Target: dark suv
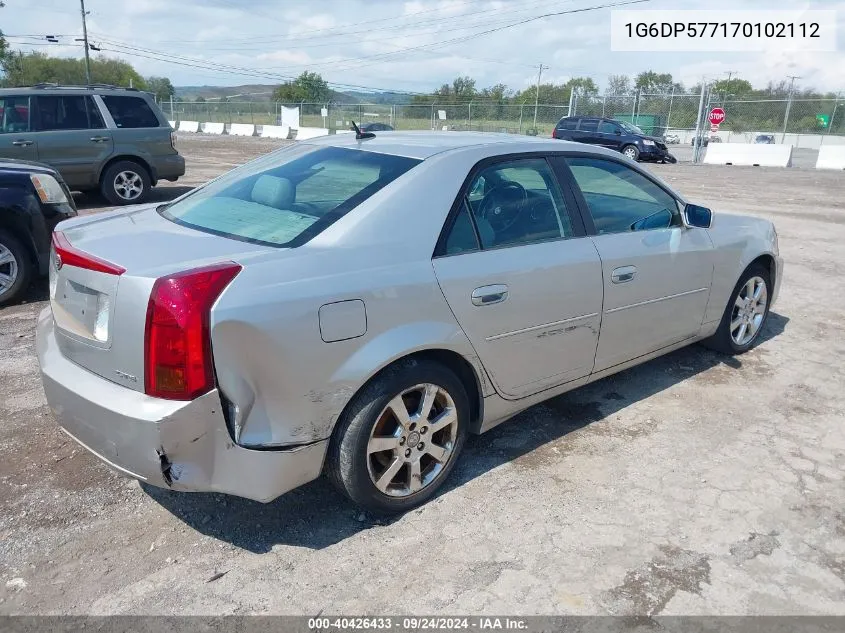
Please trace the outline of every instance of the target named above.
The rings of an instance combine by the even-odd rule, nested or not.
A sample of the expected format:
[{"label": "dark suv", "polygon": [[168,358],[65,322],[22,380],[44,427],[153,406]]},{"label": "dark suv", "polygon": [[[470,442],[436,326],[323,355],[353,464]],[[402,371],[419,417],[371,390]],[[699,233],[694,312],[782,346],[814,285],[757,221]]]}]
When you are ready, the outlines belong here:
[{"label": "dark suv", "polygon": [[175,148],[173,130],[151,95],[135,90],[99,85],[77,87],[43,84],[28,88],[0,89],[0,158],[36,161],[55,167],[72,191],[99,190],[109,202],[116,205],[142,202],[159,180],[174,181],[185,173],[185,162]]},{"label": "dark suv", "polygon": [[575,116],[561,118],[552,134],[553,138],[603,146],[620,152],[633,160],[651,161],[675,163],[677,159],[669,153],[663,140],[657,137],[647,135],[639,128],[626,122],[598,117],[581,117]]}]

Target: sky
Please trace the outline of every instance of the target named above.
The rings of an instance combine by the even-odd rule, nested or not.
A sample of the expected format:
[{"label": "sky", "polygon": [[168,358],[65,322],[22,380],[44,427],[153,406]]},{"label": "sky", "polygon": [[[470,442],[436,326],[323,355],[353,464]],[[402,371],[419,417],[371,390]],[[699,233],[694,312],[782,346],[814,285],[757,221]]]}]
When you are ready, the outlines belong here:
[{"label": "sky", "polygon": [[[340,89],[350,86],[427,93],[463,74],[476,79],[478,89],[502,82],[512,89],[523,89],[535,82],[539,63],[544,65],[543,82],[562,83],[574,76],[590,76],[602,90],[609,74],[635,74],[644,70],[669,73],[689,87],[705,78],[722,80],[730,72],[759,87],[797,74],[797,87],[845,93],[845,0],[650,0],[626,9],[743,9],[756,12],[762,21],[771,9],[837,9],[838,48],[835,52],[649,53],[613,52],[610,46],[610,8],[547,17],[482,35],[478,33],[549,13],[615,3],[619,0],[256,0],[87,0],[89,39],[107,55],[128,60],[143,75],[168,76],[175,85],[277,84],[306,70],[317,72]],[[0,12],[0,26],[16,49],[46,51],[53,55],[81,57],[81,45],[73,40],[82,34],[79,0],[7,0]],[[59,44],[47,44],[35,36],[59,35]]]}]

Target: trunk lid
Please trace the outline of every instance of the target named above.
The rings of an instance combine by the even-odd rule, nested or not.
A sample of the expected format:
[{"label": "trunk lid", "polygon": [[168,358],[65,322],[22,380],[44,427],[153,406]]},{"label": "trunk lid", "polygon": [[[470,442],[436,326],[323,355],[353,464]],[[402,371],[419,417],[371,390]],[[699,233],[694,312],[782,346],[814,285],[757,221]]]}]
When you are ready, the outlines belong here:
[{"label": "trunk lid", "polygon": [[[251,257],[269,251],[268,247],[225,238],[181,226],[160,216],[153,206],[147,205],[104,214],[77,218],[61,223],[57,228],[65,237],[72,253],[64,263],[53,248],[50,269],[50,302],[55,322],[58,346],[68,359],[102,377],[139,391],[144,391],[144,341],[148,301],[155,280],[163,275],[228,260],[241,263]],[[83,258],[92,256],[105,264],[93,270],[73,264],[77,253]],[[124,270],[119,274],[105,272],[109,264]]]}]

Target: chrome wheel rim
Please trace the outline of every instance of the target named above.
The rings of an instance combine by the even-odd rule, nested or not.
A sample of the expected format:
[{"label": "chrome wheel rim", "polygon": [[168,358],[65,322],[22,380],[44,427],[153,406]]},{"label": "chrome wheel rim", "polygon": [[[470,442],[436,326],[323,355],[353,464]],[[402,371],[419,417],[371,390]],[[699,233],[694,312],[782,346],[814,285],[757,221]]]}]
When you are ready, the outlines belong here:
[{"label": "chrome wheel rim", "polygon": [[766,282],[758,275],[749,279],[740,289],[733,306],[730,324],[730,334],[734,343],[739,346],[748,345],[758,334],[765,317],[768,299]]},{"label": "chrome wheel rim", "polygon": [[367,466],[371,481],[382,494],[394,497],[406,497],[416,494],[430,486],[440,477],[453,455],[458,435],[458,419],[457,410],[450,394],[443,388],[433,384],[427,383],[414,386],[395,396],[385,407],[376,419],[367,444]]},{"label": "chrome wheel rim", "polygon": [[636,155],[636,151],[634,148],[630,147],[624,151],[624,154],[628,157],[632,159],[634,159]]},{"label": "chrome wheel rim", "polygon": [[6,294],[16,282],[19,272],[18,263],[13,253],[4,244],[0,243],[0,297]]},{"label": "chrome wheel rim", "polygon": [[138,198],[141,194],[143,190],[143,182],[139,174],[131,171],[122,171],[115,176],[114,183],[114,190],[119,197],[125,200],[133,200]]}]

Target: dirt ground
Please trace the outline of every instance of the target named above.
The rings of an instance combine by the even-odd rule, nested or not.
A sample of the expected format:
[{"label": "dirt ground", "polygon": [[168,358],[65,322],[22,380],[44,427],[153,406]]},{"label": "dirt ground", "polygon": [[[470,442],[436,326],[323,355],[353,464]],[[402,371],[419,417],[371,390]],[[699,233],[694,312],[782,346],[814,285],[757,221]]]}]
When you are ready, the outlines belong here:
[{"label": "dirt ground", "polygon": [[[781,296],[758,348],[740,358],[725,358],[695,345],[535,407],[485,435],[471,438],[446,490],[431,503],[390,523],[377,523],[351,506],[324,481],[311,483],[267,505],[211,494],[178,494],[139,485],[108,470],[58,430],[42,393],[34,351],[34,319],[45,305],[46,283],[33,288],[26,303],[0,309],[0,614],[409,614],[845,614],[845,391],[842,384],[845,341],[845,174],[812,170],[693,166],[678,164],[651,167],[691,199],[722,212],[748,212],[775,220],[786,267]],[[195,137],[178,141],[190,167],[184,183],[156,190],[162,201],[279,144],[258,139]],[[97,211],[99,200],[79,199],[84,212]]]}]

